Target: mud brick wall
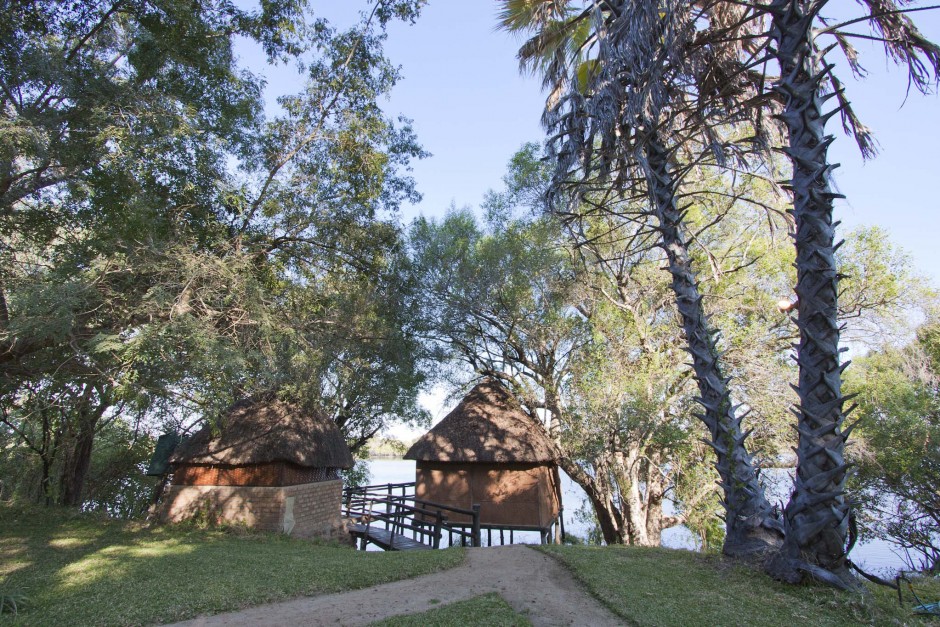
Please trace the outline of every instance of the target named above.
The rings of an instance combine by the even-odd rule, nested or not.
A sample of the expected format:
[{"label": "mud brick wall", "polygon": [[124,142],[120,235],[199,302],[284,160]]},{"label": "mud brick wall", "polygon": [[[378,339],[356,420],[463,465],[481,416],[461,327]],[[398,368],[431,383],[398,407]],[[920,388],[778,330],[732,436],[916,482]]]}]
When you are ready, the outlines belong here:
[{"label": "mud brick wall", "polygon": [[343,483],[341,479],[283,487],[285,498],[293,498],[293,508],[294,526],[290,535],[302,537],[329,537],[340,523],[342,491]]},{"label": "mud brick wall", "polygon": [[219,523],[242,524],[255,529],[276,532],[282,532],[301,537],[328,537],[339,526],[342,489],[342,480],[328,481],[281,487],[184,485],[167,486],[159,511],[161,519],[168,522],[177,522],[197,516],[204,516]]}]

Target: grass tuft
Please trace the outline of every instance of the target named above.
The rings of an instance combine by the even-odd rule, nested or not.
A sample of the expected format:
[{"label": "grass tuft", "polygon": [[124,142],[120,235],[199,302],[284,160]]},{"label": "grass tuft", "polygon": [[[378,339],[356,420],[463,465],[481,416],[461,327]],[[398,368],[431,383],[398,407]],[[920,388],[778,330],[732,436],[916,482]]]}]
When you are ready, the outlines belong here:
[{"label": "grass tuft", "polygon": [[27,596],[21,592],[9,592],[0,590],[0,615],[4,614],[8,614],[15,617],[23,610],[27,608],[29,600]]}]

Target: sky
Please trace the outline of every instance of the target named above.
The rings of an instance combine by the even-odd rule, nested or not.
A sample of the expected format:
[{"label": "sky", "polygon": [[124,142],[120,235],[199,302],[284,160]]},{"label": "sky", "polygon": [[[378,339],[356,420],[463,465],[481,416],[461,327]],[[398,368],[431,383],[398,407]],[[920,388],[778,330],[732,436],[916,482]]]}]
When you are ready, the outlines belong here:
[{"label": "sky", "polygon": [[[419,140],[432,156],[414,164],[412,173],[424,198],[417,205],[403,207],[402,218],[406,222],[417,215],[442,217],[450,205],[478,207],[488,189],[499,188],[510,157],[524,142],[543,140],[540,116],[545,99],[538,78],[520,76],[516,55],[521,40],[496,29],[496,1],[430,0],[415,25],[392,24],[385,48],[387,56],[400,67],[403,77],[383,107],[390,116],[403,115],[411,119]],[[838,202],[835,215],[843,222],[842,235],[858,225],[880,225],[888,231],[891,240],[911,254],[915,266],[933,286],[940,287],[940,203],[936,187],[940,177],[940,99],[935,95],[907,94],[906,75],[886,60],[882,49],[863,43],[857,45],[869,75],[862,81],[845,78],[848,96],[861,120],[873,130],[881,148],[876,159],[863,163],[853,140],[842,133],[836,116],[826,129],[838,137],[829,152],[831,162],[842,164],[833,177],[846,200]],[[364,2],[312,2],[312,8],[338,25],[350,25]],[[257,69],[268,76],[268,98],[296,90],[296,79],[282,70]],[[940,41],[940,10],[912,14],[923,35],[933,41]],[[832,0],[829,5],[838,11],[859,6],[852,0]],[[440,393],[426,403],[440,414]]]},{"label": "sky", "polygon": [[[493,1],[430,0],[415,25],[392,23],[385,48],[387,56],[400,68],[403,77],[384,106],[388,115],[412,118],[417,137],[431,156],[414,164],[412,172],[423,198],[419,204],[402,208],[402,217],[406,222],[416,215],[443,216],[450,205],[478,207],[488,189],[499,188],[510,156],[526,142],[543,140],[540,117],[545,98],[538,78],[520,76],[516,54],[521,40],[496,29],[497,2]],[[839,191],[848,197],[837,203],[837,218],[843,221],[843,234],[859,225],[880,225],[889,232],[891,239],[911,254],[916,267],[936,286],[940,286],[940,201],[934,187],[940,176],[940,100],[936,94],[925,96],[914,90],[907,94],[906,74],[890,64],[876,44],[855,41],[869,75],[862,81],[853,80],[847,71],[840,72],[858,116],[873,130],[881,148],[878,157],[865,163],[851,138],[842,134],[837,115],[826,129],[838,137],[830,150],[830,162],[841,163],[834,176]],[[254,71],[267,76],[269,104],[277,94],[295,92],[299,78],[283,68],[264,67],[257,52],[245,49],[241,52]],[[366,2],[312,1],[313,13],[324,15],[338,26],[351,25]],[[926,38],[940,42],[940,9],[911,14]],[[830,0],[836,10],[858,5],[851,0]]]},{"label": "sky", "polygon": [[[487,189],[499,187],[509,158],[523,143],[543,139],[540,117],[544,101],[539,80],[520,76],[515,55],[521,41],[495,28],[496,2],[431,0],[414,26],[395,25],[390,31],[385,52],[401,68],[404,78],[395,89],[386,110],[412,117],[418,137],[433,156],[416,164],[413,172],[424,198],[418,206],[404,209],[405,218],[420,212],[427,216],[441,216],[450,204],[478,206]],[[940,288],[940,200],[936,190],[940,174],[940,99],[935,95],[907,94],[906,74],[888,63],[881,49],[858,43],[868,75],[864,81],[845,80],[849,97],[862,121],[872,128],[881,147],[878,157],[864,163],[852,138],[842,134],[837,116],[826,129],[838,137],[830,150],[830,162],[843,164],[835,172],[835,183],[847,199],[837,204],[837,218],[843,221],[843,234],[858,225],[880,225],[890,233],[891,239],[911,254],[918,269]],[[940,10],[912,14],[926,38],[940,42]],[[833,0],[837,10],[851,0]]]}]

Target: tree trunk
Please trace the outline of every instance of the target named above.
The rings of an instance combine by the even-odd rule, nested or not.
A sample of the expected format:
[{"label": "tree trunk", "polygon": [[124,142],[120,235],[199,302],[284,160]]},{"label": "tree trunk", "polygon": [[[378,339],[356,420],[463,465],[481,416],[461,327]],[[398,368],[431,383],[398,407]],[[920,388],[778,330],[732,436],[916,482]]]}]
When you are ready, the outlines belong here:
[{"label": "tree trunk", "polygon": [[625,540],[629,545],[644,546],[659,546],[651,542],[647,535],[648,512],[640,484],[640,452],[638,448],[632,446],[626,454],[620,453],[615,454],[616,463],[614,469],[620,492],[621,506],[628,521]]},{"label": "tree trunk", "polygon": [[560,441],[562,410],[557,392],[551,386],[542,384],[545,393],[546,407],[549,413],[549,432],[558,449],[561,453],[558,464],[585,492],[591,503],[598,521],[605,544],[623,544],[622,535],[623,520],[620,512],[616,510],[610,489],[603,481],[593,477],[565,453]]},{"label": "tree trunk", "polygon": [[[647,489],[645,493],[640,490],[641,480],[640,474],[642,450],[632,443],[624,445],[618,433],[611,439],[611,449],[591,460],[594,471],[593,476],[563,453],[558,464],[586,493],[595,511],[604,541],[607,545],[624,544],[643,546],[659,546],[661,542],[661,531],[666,525],[662,515],[662,485],[660,481],[658,492]],[[564,453],[559,441],[561,426],[561,410],[557,393],[550,394],[546,391],[547,406],[550,417],[550,430],[559,449]],[[651,496],[659,500],[651,502]]]},{"label": "tree trunk", "polygon": [[82,503],[82,495],[85,479],[90,466],[94,440],[99,421],[109,405],[103,398],[99,399],[99,405],[92,407],[92,394],[86,393],[82,398],[78,413],[76,428],[73,432],[71,447],[67,450],[60,479],[59,503],[71,507],[79,507]]},{"label": "tree trunk", "polygon": [[94,427],[83,420],[69,450],[66,455],[61,475],[59,496],[60,504],[77,508],[82,502],[82,492],[86,475],[90,465],[94,436]]},{"label": "tree trunk", "polygon": [[833,138],[824,134],[826,118],[821,112],[820,87],[829,70],[821,67],[819,56],[812,42],[812,25],[815,14],[826,2],[801,0],[776,0],[769,7],[781,78],[775,89],[787,100],[782,118],[789,132],[788,154],[793,162],[792,186],[796,227],[798,320],[800,339],[797,351],[799,385],[797,468],[795,488],[784,514],[786,537],[782,552],[770,565],[771,574],[786,581],[800,581],[803,571],[840,587],[855,587],[857,583],[846,563],[849,505],[844,494],[847,466],[844,459],[844,446],[849,432],[842,432],[845,399],[841,391],[841,374],[846,364],[840,366],[837,309],[838,275],[836,270],[832,202],[836,196],[829,187],[828,176],[833,167],[828,164],[827,150]]},{"label": "tree trunk", "polygon": [[759,485],[753,461],[745,446],[746,433],[741,428],[742,416],[737,416],[726,380],[722,375],[716,341],[716,330],[709,327],[682,228],[682,214],[677,206],[675,194],[676,182],[669,166],[669,154],[654,130],[644,146],[643,160],[655,215],[659,223],[660,243],[667,256],[672,283],[700,394],[697,400],[704,408],[704,412],[696,415],[704,422],[710,436],[710,444],[717,456],[716,466],[720,476],[726,512],[726,537],[723,550],[729,556],[746,557],[780,546],[783,528]]},{"label": "tree trunk", "polygon": [[652,454],[645,466],[646,484],[647,488],[646,501],[646,534],[652,546],[661,546],[662,532],[664,527],[663,504],[665,493],[665,482],[662,472],[659,467],[661,460],[659,454]]},{"label": "tree trunk", "polygon": [[59,442],[58,435],[53,433],[53,426],[48,414],[48,410],[43,410],[42,415],[42,437],[39,454],[41,462],[40,493],[39,497],[42,501],[44,505],[48,506],[52,504],[54,499],[53,491],[52,470]]},{"label": "tree trunk", "polygon": [[608,544],[623,544],[617,512],[612,510],[612,501],[610,497],[609,490],[605,490],[595,482],[593,478],[569,457],[563,455],[559,460],[560,467],[585,491],[595,511],[604,541]]}]

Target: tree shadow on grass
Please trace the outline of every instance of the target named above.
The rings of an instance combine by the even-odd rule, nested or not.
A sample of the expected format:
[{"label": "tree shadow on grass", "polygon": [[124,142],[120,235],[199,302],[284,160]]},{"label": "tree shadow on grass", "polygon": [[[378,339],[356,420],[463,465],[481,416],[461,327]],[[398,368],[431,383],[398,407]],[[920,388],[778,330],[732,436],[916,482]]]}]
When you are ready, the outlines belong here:
[{"label": "tree shadow on grass", "polygon": [[404,554],[358,553],[349,548],[298,540],[275,534],[205,530],[185,526],[149,527],[83,516],[69,516],[38,508],[11,516],[0,514],[0,548],[19,561],[0,578],[0,590],[22,590],[30,599],[20,616],[0,615],[0,624],[126,625],[167,622],[294,597],[351,589],[418,575],[460,563],[460,552],[441,551]]}]

